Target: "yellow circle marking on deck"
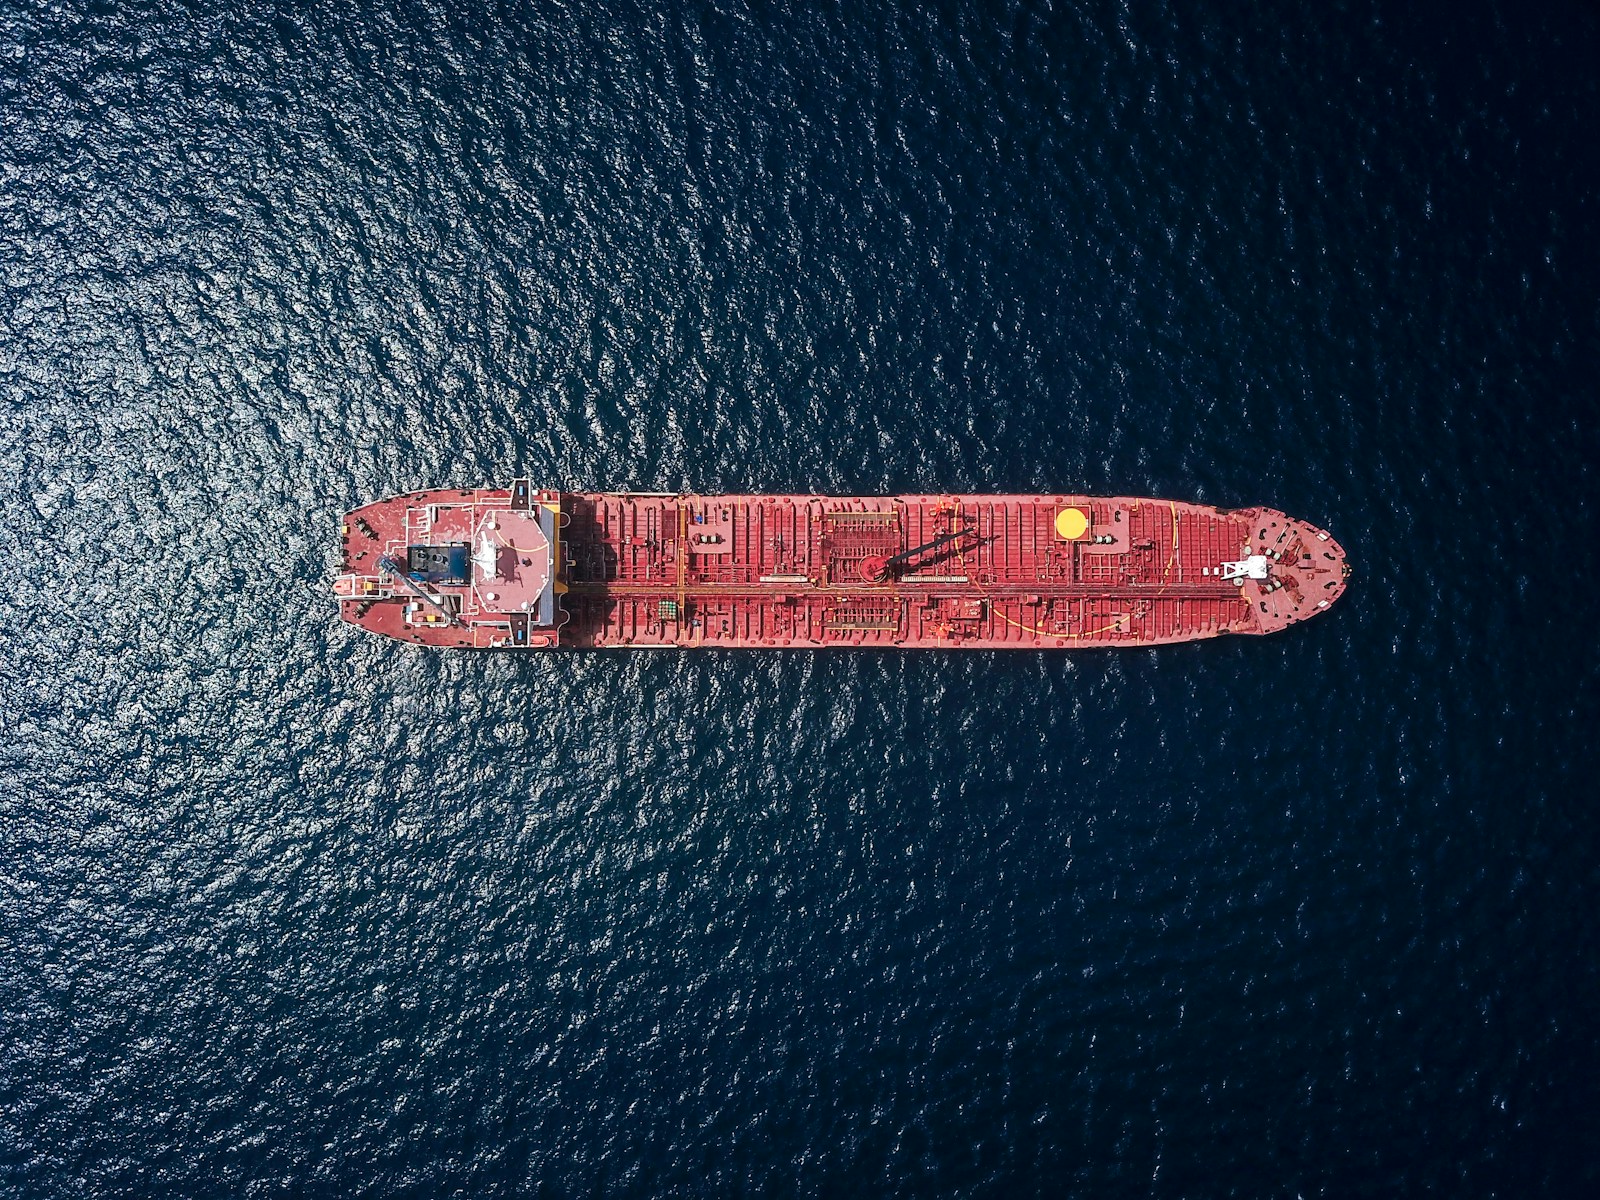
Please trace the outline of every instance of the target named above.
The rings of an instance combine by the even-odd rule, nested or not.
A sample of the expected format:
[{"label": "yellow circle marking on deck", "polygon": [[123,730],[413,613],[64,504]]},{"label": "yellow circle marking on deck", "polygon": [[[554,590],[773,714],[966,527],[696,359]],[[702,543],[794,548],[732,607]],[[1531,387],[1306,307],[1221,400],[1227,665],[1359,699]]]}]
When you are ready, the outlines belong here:
[{"label": "yellow circle marking on deck", "polygon": [[1069,507],[1060,510],[1056,515],[1054,524],[1058,536],[1064,540],[1078,540],[1085,535],[1089,527],[1089,515],[1081,509]]}]

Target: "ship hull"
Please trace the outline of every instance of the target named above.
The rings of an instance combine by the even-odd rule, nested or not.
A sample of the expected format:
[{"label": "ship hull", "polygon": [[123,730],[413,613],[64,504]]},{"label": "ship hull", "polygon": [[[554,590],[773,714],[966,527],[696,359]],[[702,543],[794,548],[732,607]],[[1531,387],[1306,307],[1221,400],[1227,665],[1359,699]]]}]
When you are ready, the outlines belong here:
[{"label": "ship hull", "polygon": [[1067,649],[1159,645],[1236,634],[1270,634],[1325,611],[1344,593],[1349,568],[1343,548],[1325,531],[1269,508],[1225,509],[1167,500],[1073,495],[909,495],[882,497],[795,495],[679,495],[535,491],[519,480],[509,488],[415,492],[361,507],[344,518],[342,570],[334,587],[342,619],[367,631],[417,645],[487,649],[620,648],[800,648]]}]

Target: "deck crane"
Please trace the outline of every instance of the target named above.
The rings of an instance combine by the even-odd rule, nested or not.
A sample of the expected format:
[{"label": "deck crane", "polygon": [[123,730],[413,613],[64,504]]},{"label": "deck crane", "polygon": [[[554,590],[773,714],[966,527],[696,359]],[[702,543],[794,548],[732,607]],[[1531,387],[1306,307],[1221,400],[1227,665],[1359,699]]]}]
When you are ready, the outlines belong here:
[{"label": "deck crane", "polygon": [[457,618],[410,576],[406,569],[394,558],[387,556],[379,558],[379,566],[387,574],[401,583],[441,616],[448,625],[457,625]]},{"label": "deck crane", "polygon": [[861,561],[859,570],[862,577],[869,582],[882,583],[905,572],[920,555],[957,542],[966,537],[976,535],[978,526],[973,524],[941,535],[929,541],[891,556],[873,555]]}]

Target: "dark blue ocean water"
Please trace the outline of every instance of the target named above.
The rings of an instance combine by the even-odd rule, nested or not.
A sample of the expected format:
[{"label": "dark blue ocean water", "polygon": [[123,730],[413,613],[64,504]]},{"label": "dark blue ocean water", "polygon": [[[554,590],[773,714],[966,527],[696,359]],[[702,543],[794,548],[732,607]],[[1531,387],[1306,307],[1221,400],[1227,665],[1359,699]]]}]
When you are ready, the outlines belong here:
[{"label": "dark blue ocean water", "polygon": [[[1583,1196],[1600,1187],[1600,717],[1596,529],[1600,24],[1587,5],[1193,4],[223,4],[8,1],[0,6],[0,1185],[5,1197],[687,1195]],[[571,489],[1105,491],[1279,507],[1334,530],[1359,572],[1336,610],[1284,636],[1126,653],[431,656],[342,628],[327,597],[343,510],[401,489],[502,482],[517,474]]]}]

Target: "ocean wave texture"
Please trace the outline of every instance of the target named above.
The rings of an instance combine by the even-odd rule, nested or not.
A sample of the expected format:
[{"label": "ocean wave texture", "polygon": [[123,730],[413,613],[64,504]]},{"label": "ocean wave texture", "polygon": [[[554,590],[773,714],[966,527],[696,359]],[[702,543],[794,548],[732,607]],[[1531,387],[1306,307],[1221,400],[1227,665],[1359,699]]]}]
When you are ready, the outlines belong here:
[{"label": "ocean wave texture", "polygon": [[[1600,1183],[1595,613],[1598,23],[1583,5],[953,3],[320,3],[11,1],[0,16],[0,980],[0,1192],[13,1196],[1579,1196]],[[1334,611],[1282,636],[1122,653],[662,653],[539,656],[420,654],[340,626],[328,596],[342,511],[416,486],[499,484],[518,474],[567,489],[1113,492],[1276,507],[1330,528],[1352,552],[1355,586]]]}]

